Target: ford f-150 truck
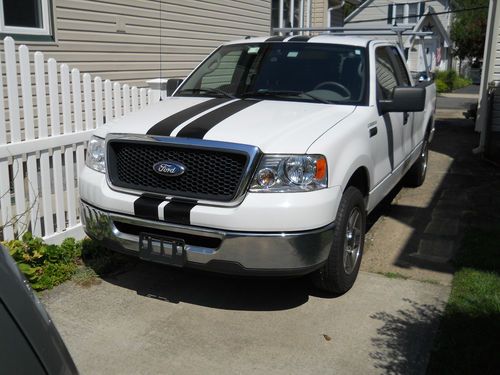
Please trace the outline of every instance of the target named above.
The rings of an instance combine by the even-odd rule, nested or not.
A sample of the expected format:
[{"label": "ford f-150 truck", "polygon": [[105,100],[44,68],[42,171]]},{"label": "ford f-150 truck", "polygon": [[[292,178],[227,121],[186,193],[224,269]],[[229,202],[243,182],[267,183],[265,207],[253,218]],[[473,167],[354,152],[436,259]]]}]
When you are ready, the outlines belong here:
[{"label": "ford f-150 truck", "polygon": [[316,286],[331,293],[343,293],[351,288],[357,276],[363,252],[367,214],[404,178],[409,185],[420,186],[426,175],[429,143],[434,132],[435,84],[415,85],[399,48],[394,43],[364,38],[324,34],[315,36],[269,37],[250,38],[224,44],[205,59],[167,99],[99,128],[89,142],[85,168],[80,179],[81,212],[86,233],[112,250],[134,254],[143,259],[179,266],[193,267],[230,274],[265,275],[303,275],[311,273]]}]

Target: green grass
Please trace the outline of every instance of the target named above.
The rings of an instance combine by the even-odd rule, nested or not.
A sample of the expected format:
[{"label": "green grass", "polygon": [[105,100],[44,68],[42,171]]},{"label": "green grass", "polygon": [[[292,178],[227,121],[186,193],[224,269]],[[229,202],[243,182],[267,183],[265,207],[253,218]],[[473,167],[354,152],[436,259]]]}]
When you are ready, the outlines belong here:
[{"label": "green grass", "polygon": [[431,357],[428,370],[428,374],[498,374],[500,366],[500,224],[497,229],[490,232],[471,230],[465,236],[461,252],[456,257],[456,264],[459,268],[453,279],[451,294],[442,319],[439,331]]},{"label": "green grass", "polygon": [[408,278],[408,277],[404,275],[397,272],[382,272],[378,273],[388,278],[395,279],[400,279],[407,280]]}]

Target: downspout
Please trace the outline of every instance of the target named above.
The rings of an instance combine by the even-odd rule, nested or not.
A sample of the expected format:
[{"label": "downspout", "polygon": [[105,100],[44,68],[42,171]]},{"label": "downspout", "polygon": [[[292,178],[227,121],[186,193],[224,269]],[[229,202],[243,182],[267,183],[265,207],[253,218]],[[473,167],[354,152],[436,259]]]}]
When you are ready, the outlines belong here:
[{"label": "downspout", "polygon": [[332,27],[331,21],[332,19],[332,13],[330,13],[334,10],[341,9],[345,4],[345,0],[342,0],[340,4],[335,6],[333,6],[327,9],[327,27]]}]

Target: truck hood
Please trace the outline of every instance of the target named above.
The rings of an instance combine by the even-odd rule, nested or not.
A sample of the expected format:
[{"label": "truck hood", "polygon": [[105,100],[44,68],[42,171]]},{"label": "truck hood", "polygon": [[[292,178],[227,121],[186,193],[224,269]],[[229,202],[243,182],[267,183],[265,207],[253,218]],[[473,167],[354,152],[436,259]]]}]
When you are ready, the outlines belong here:
[{"label": "truck hood", "polygon": [[266,153],[304,153],[311,144],[329,129],[354,112],[356,106],[288,101],[244,99],[225,99],[182,97],[171,97],[161,102],[113,121],[97,130],[95,135],[103,137],[108,133],[148,134],[153,135],[194,138],[246,144],[256,146]]}]

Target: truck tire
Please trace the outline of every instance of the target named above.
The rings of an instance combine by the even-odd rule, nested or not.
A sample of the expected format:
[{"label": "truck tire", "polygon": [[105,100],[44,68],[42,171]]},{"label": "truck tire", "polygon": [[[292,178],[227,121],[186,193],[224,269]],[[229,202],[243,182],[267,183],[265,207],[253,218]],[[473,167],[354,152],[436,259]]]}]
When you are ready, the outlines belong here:
[{"label": "truck tire", "polygon": [[365,237],[366,217],[365,201],[363,195],[357,188],[350,186],[345,191],[343,195],[338,209],[333,232],[333,241],[329,256],[325,264],[312,275],[313,282],[317,288],[330,293],[338,294],[342,294],[348,291],[353,285],[358,275],[364,244]]},{"label": "truck tire", "polygon": [[412,187],[418,187],[422,185],[425,181],[428,164],[428,149],[429,143],[427,137],[423,141],[421,152],[419,157],[407,173],[405,177],[405,181],[407,186]]}]

